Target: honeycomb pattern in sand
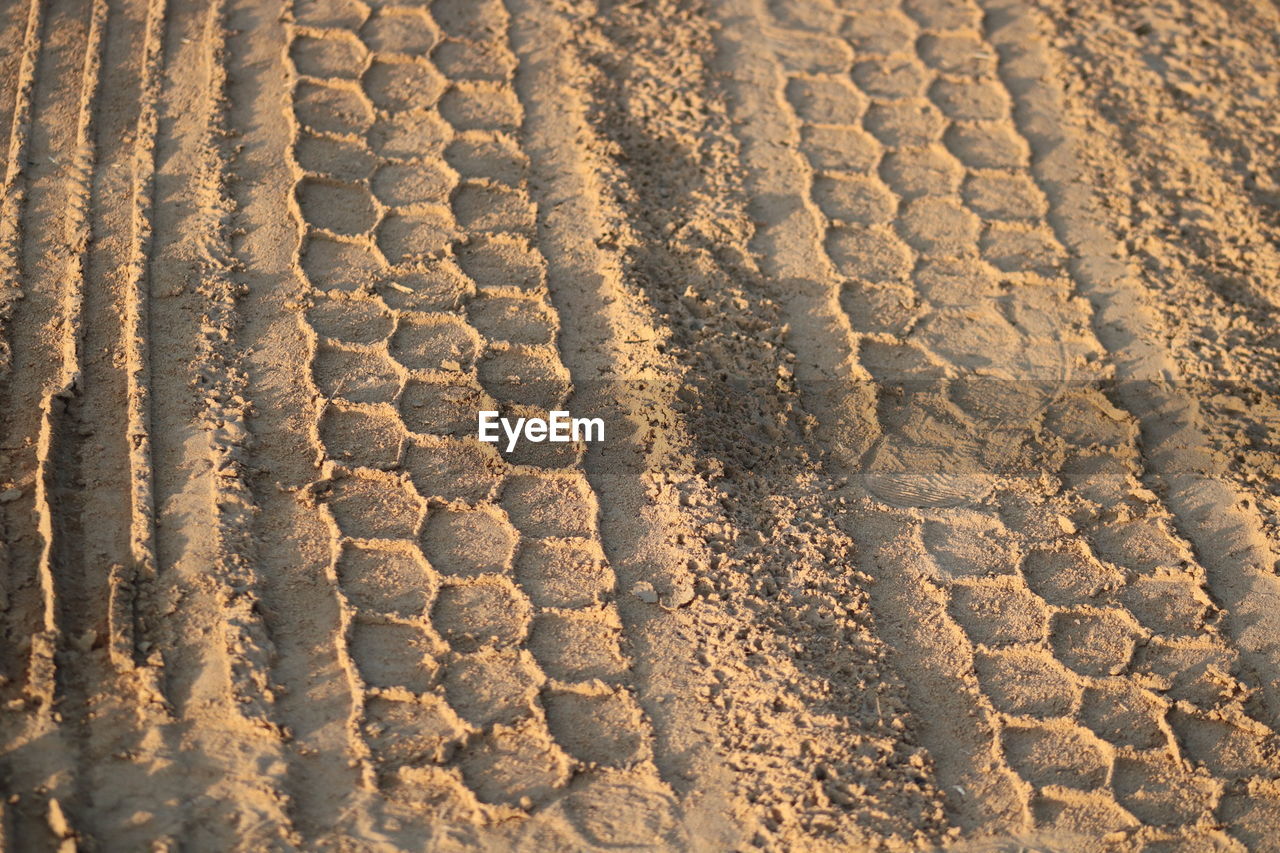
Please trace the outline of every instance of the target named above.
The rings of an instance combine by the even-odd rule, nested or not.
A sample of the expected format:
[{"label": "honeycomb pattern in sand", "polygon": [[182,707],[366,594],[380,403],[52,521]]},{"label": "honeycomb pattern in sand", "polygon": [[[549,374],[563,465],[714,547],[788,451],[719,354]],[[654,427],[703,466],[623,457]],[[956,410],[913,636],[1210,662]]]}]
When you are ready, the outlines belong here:
[{"label": "honeycomb pattern in sand", "polygon": [[812,168],[811,202],[826,224],[826,252],[843,283],[841,300],[858,343],[860,360],[882,388],[879,416],[883,437],[866,462],[865,482],[878,499],[911,512],[952,619],[963,631],[1004,766],[1016,774],[1037,828],[1118,833],[1138,844],[1205,845],[1223,841],[1224,828],[1249,847],[1264,844],[1277,805],[1278,745],[1229,636],[1218,626],[1203,570],[1158,497],[1145,488],[1136,420],[1114,407],[1087,368],[1099,354],[1086,307],[1073,297],[1066,252],[1046,219],[1049,205],[1030,172],[1031,150],[1018,128],[980,6],[966,0],[911,0],[850,4],[803,0],[771,0],[784,47],[788,39],[826,39],[827,50],[777,53],[789,76],[782,94],[798,126],[800,149]]},{"label": "honeycomb pattern in sand", "polygon": [[[313,294],[305,316],[315,335],[314,378],[326,400],[318,428],[328,476],[318,487],[339,534],[334,571],[347,619],[347,650],[363,689],[359,726],[382,790],[403,801],[472,802],[527,811],[553,800],[584,772],[599,786],[636,786],[657,815],[651,729],[629,685],[629,666],[614,598],[615,579],[599,543],[596,498],[582,471],[580,446],[533,446],[506,457],[474,437],[476,410],[489,407],[526,415],[563,406],[571,387],[555,346],[558,319],[547,295],[545,262],[532,241],[536,210],[525,183],[528,162],[517,140],[522,113],[511,79],[517,62],[506,44],[506,12],[499,3],[376,4],[321,0],[297,4],[290,54],[297,73],[295,158],[304,172],[295,194],[307,227],[300,262]],[[593,787],[578,782],[575,801],[593,815]]]}]

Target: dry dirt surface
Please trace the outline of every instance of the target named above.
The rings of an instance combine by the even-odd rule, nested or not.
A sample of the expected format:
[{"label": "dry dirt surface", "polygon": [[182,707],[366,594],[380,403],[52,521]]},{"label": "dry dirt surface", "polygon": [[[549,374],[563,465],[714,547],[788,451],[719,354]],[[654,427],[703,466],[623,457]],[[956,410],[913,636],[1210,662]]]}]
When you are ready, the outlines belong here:
[{"label": "dry dirt surface", "polygon": [[[669,850],[1280,851],[1280,79],[1280,8],[1263,0],[185,0],[0,0],[0,721],[0,850]],[[530,416],[559,408],[605,420],[604,442],[496,447],[476,439],[478,410]]]}]

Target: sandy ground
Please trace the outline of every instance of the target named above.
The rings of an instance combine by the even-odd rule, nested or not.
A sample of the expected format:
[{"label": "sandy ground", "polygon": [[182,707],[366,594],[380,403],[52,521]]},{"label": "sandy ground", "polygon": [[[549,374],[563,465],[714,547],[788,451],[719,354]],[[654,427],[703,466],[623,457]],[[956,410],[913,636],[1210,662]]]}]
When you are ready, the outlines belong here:
[{"label": "sandy ground", "polygon": [[[1280,7],[1259,0],[415,0],[0,0],[0,127],[7,136],[0,202],[0,850],[811,849],[1121,851],[1280,850],[1280,196]],[[478,410],[530,417],[559,407],[605,421],[605,442],[498,448],[475,439]]]}]

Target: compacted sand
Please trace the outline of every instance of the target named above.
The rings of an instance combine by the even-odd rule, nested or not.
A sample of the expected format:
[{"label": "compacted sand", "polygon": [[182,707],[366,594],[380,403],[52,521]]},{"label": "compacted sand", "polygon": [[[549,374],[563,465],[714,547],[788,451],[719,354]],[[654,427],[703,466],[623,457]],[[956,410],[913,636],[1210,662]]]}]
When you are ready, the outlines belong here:
[{"label": "compacted sand", "polygon": [[[0,545],[0,849],[15,850],[893,849],[1191,851],[1280,849],[1280,455],[1280,118],[1280,9],[1261,0],[511,0],[0,0]],[[605,421],[604,442],[496,447],[475,439],[479,410],[527,417],[558,408]]]}]

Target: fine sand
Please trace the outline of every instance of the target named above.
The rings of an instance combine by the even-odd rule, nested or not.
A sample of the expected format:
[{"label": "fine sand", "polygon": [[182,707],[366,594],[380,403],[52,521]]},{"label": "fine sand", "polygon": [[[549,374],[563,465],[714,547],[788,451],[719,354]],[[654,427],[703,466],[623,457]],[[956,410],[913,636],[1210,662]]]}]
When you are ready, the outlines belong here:
[{"label": "fine sand", "polygon": [[[0,628],[0,850],[638,850],[1280,851],[1280,5],[1262,0],[284,0],[0,0]],[[604,421],[603,442],[496,446],[476,439],[478,411],[530,418],[558,409]]]}]

